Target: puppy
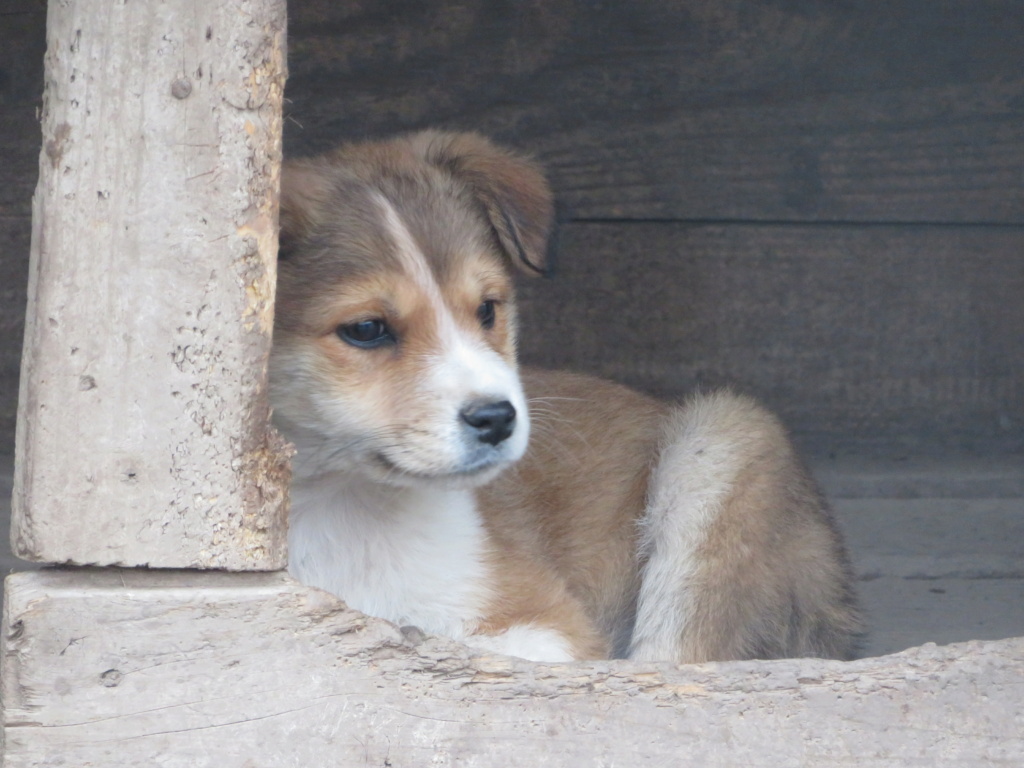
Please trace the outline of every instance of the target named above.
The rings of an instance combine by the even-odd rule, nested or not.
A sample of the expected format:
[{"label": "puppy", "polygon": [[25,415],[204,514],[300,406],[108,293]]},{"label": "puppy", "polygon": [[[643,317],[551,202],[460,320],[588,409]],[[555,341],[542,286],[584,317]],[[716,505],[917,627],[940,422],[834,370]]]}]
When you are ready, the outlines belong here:
[{"label": "puppy", "polygon": [[682,405],[667,405],[612,383],[577,375],[518,369],[515,350],[517,324],[512,272],[542,273],[553,214],[551,192],[534,163],[475,135],[425,132],[392,140],[348,145],[322,157],[288,162],[281,173],[281,252],[270,388],[277,426],[297,448],[291,499],[289,571],[301,581],[330,591],[365,613],[455,638],[481,649],[542,661],[619,657],[680,662],[796,656],[850,657],[860,626],[847,559],[833,521],[776,419],[749,399],[725,392],[696,396]]}]

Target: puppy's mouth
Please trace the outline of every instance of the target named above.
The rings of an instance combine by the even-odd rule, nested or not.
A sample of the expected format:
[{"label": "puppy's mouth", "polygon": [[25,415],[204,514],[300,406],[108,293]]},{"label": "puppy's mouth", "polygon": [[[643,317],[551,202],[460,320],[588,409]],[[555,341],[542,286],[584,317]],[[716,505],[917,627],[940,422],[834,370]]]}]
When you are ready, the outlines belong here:
[{"label": "puppy's mouth", "polygon": [[375,462],[384,472],[388,481],[397,485],[433,485],[449,487],[471,487],[482,484],[492,479],[512,462],[496,450],[484,456],[479,456],[450,469],[439,469],[435,471],[418,470],[401,466],[384,454],[379,452],[374,456]]}]

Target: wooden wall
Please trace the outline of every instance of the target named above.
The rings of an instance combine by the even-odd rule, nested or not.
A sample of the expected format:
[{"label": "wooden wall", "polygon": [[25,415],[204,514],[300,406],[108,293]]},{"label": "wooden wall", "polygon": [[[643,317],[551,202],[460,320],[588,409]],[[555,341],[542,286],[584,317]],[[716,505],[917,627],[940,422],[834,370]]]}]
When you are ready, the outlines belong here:
[{"label": "wooden wall", "polygon": [[[436,125],[479,130],[535,153],[546,164],[561,203],[560,270],[553,280],[524,282],[524,356],[528,362],[590,370],[668,396],[724,382],[765,398],[816,451],[844,450],[847,444],[915,452],[1024,449],[1024,15],[1017,0],[902,0],[887,4],[817,0],[703,0],[609,3],[564,0],[431,2],[294,0],[290,4],[290,76],[286,98],[286,153],[319,152],[342,140]],[[0,170],[0,229],[4,244],[0,414],[12,413],[10,385],[22,274],[27,251],[27,197],[35,163],[32,110],[41,79],[37,72],[39,14],[2,16],[4,109],[0,117],[5,162]]]},{"label": "wooden wall", "polygon": [[0,0],[0,454],[13,452],[19,369],[24,325],[31,225],[31,199],[36,184],[41,141],[37,112],[41,102],[43,83],[43,57],[45,50],[45,0]]}]

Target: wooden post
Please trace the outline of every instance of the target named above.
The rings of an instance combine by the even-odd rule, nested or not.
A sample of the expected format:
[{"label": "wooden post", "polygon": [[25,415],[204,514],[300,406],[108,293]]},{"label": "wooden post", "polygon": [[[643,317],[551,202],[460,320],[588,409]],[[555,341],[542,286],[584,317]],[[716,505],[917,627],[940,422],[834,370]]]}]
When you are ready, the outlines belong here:
[{"label": "wooden post", "polygon": [[286,459],[278,437],[269,429],[265,374],[272,328],[276,245],[276,193],[280,160],[285,21],[284,0],[169,0],[122,3],[50,2],[39,185],[35,197],[29,300],[18,419],[12,546],[21,558],[55,563],[272,570],[285,566]]}]

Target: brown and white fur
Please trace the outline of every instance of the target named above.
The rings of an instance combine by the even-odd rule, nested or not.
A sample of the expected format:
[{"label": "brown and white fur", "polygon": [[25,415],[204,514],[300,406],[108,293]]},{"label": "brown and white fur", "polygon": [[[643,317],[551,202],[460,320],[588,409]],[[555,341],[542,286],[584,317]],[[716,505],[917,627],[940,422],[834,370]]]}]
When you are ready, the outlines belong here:
[{"label": "brown and white fur", "polygon": [[489,650],[546,662],[615,656],[679,662],[793,656],[849,657],[860,625],[842,543],[822,500],[799,463],[779,422],[751,400],[726,392],[695,396],[682,405],[666,405],[615,384],[573,374],[517,370],[513,265],[533,273],[543,269],[553,206],[544,176],[532,162],[474,135],[426,132],[387,141],[348,145],[322,157],[288,162],[283,172],[278,302],[270,381],[277,425],[296,446],[289,539],[291,571],[299,580],[335,593],[358,610]]}]

